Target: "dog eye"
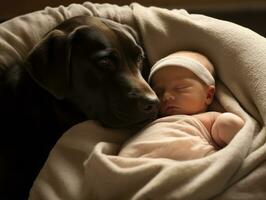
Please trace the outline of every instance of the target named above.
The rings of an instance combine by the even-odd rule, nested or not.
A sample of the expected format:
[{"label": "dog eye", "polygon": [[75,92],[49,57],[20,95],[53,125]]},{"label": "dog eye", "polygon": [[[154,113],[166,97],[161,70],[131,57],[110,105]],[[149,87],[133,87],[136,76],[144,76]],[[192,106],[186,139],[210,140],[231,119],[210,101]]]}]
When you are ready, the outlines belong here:
[{"label": "dog eye", "polygon": [[97,65],[104,69],[108,70],[113,71],[116,69],[116,66],[112,60],[108,57],[103,57],[97,61]]},{"label": "dog eye", "polygon": [[137,62],[139,63],[143,62],[144,58],[145,57],[141,54],[140,53],[137,57]]},{"label": "dog eye", "polygon": [[143,66],[144,57],[143,54],[139,54],[136,59],[138,66],[139,69],[142,70]]}]

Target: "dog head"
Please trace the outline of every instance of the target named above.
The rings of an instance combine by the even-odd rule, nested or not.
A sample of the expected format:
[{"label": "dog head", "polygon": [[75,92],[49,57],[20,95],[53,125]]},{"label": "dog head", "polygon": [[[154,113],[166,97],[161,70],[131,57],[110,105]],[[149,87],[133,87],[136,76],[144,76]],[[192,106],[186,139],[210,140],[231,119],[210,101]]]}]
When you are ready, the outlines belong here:
[{"label": "dog head", "polygon": [[32,50],[28,57],[26,66],[27,70],[33,79],[42,87],[56,98],[60,100],[64,99],[72,104],[89,119],[99,120],[104,126],[119,128],[143,125],[156,117],[158,109],[159,100],[155,94],[143,78],[141,74],[143,56],[143,49],[138,45],[135,32],[129,27],[109,20],[86,16],[82,16],[72,18],[64,22],[47,34],[43,40]]}]

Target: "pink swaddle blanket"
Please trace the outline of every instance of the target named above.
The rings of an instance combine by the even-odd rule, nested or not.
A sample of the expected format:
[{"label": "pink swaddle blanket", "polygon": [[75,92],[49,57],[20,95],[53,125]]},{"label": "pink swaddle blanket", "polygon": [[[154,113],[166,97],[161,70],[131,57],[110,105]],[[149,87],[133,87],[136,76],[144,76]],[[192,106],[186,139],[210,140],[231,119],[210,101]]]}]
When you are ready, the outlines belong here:
[{"label": "pink swaddle blanket", "polygon": [[215,152],[216,148],[212,141],[210,135],[205,127],[199,120],[192,116],[184,115],[175,115],[171,116],[160,118],[156,120],[147,126],[141,131],[124,144],[119,154],[120,156],[129,157],[141,157],[162,158],[166,158],[178,160],[188,160],[200,158],[211,154]]}]

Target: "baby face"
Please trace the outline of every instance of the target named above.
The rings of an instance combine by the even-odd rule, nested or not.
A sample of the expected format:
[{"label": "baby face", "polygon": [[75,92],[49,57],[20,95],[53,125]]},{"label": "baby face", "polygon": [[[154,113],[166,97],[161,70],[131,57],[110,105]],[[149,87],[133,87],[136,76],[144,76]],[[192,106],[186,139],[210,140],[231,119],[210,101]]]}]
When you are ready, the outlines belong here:
[{"label": "baby face", "polygon": [[166,116],[178,114],[193,114],[200,113],[206,111],[207,107],[211,102],[208,91],[209,87],[204,83],[192,72],[187,69],[180,67],[172,66],[168,66],[170,67],[165,67],[157,71],[153,76],[151,80],[151,86],[154,90],[160,100],[160,108],[159,112],[160,116]]}]

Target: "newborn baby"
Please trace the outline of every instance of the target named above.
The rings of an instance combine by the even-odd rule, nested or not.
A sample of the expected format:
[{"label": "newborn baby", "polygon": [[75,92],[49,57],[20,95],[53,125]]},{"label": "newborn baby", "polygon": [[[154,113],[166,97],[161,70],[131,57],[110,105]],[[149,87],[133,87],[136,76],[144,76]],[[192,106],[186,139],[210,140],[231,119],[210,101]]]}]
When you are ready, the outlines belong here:
[{"label": "newborn baby", "polygon": [[126,157],[168,158],[178,160],[187,160],[199,158],[209,155],[228,144],[239,130],[243,127],[244,121],[238,116],[232,113],[207,112],[208,106],[212,103],[215,91],[214,68],[212,64],[207,57],[197,52],[185,51],[179,51],[164,58],[155,63],[151,70],[148,81],[156,93],[160,100],[159,118],[151,123],[125,143],[118,155]]}]

